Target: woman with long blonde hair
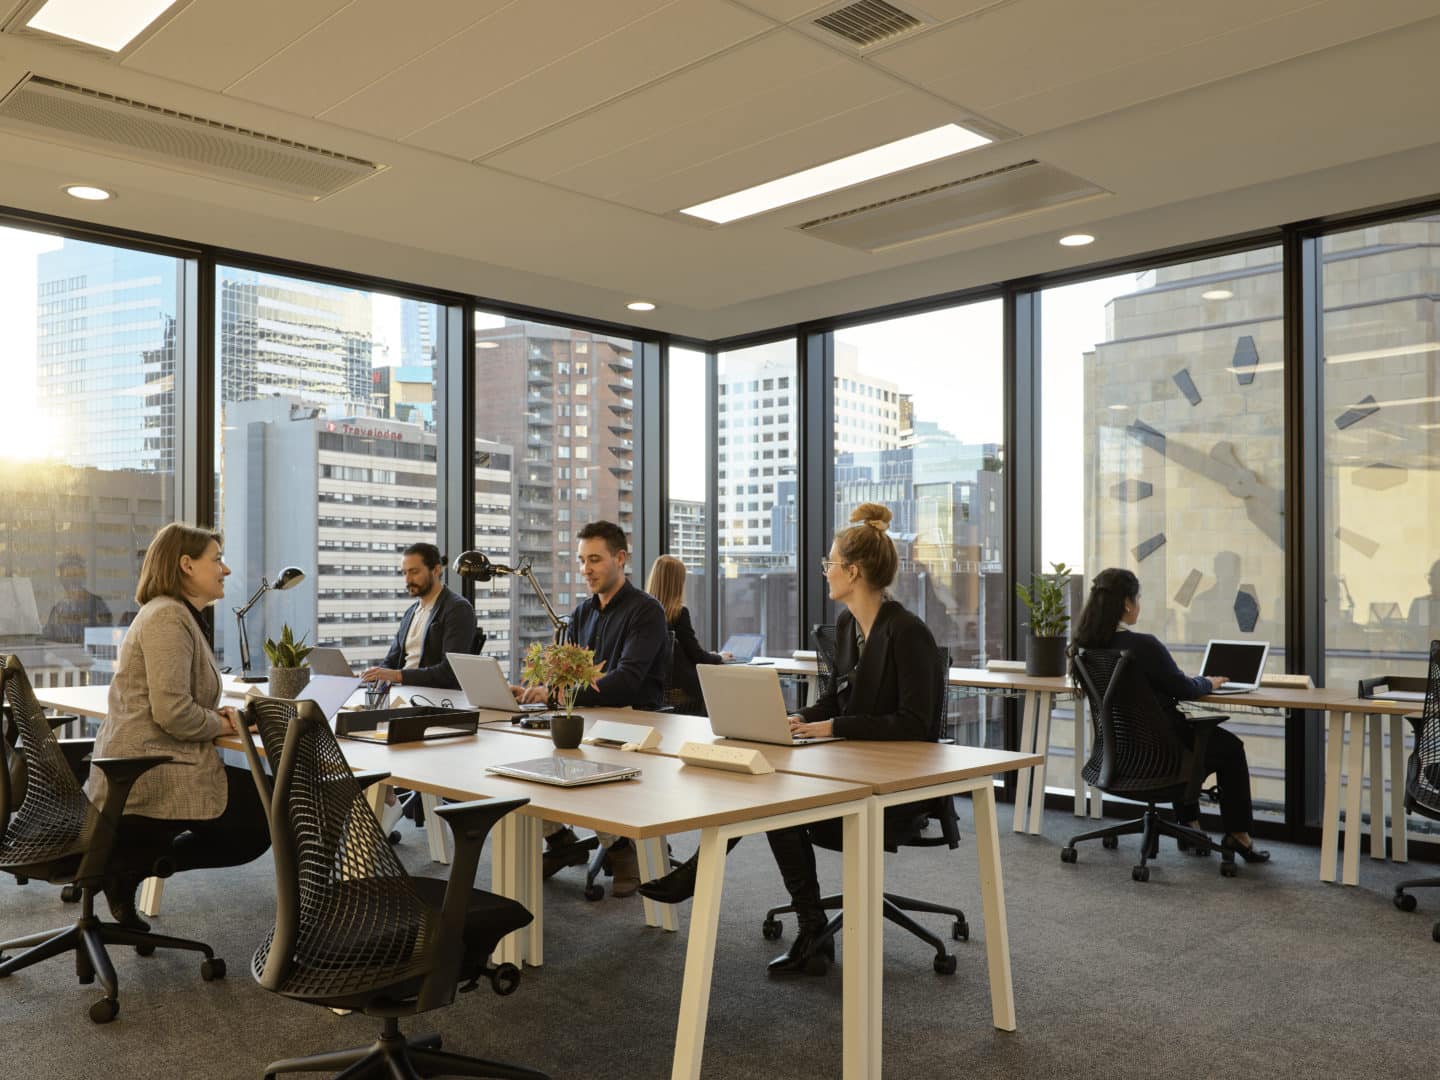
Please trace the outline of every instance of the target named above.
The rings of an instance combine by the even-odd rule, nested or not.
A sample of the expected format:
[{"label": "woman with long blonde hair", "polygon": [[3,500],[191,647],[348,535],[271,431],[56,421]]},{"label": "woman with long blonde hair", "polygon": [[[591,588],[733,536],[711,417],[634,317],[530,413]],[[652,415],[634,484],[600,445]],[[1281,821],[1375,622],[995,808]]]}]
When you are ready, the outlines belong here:
[{"label": "woman with long blonde hair", "polygon": [[680,559],[669,555],[661,555],[653,563],[645,590],[664,607],[666,620],[674,639],[669,685],[670,703],[683,712],[706,715],[698,679],[697,666],[721,664],[733,657],[728,653],[707,652],[700,644],[684,601],[686,567]]}]

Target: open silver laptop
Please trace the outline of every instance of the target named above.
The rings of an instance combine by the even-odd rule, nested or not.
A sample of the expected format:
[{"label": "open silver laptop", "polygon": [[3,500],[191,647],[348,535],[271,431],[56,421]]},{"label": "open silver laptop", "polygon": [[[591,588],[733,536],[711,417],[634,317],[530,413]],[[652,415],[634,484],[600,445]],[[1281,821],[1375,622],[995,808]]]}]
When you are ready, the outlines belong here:
[{"label": "open silver laptop", "polygon": [[570,787],[638,777],[642,774],[640,768],[580,758],[556,755],[550,757],[489,766],[487,772],[510,777],[536,781],[557,786]]},{"label": "open silver laptop", "polygon": [[792,736],[777,672],[768,668],[702,665],[697,668],[704,700],[714,734],[722,737],[784,745],[803,745],[811,743],[834,741],[840,737],[798,738]]},{"label": "open silver laptop", "polygon": [[1224,640],[1211,639],[1208,644],[1201,669],[1202,676],[1226,676],[1227,682],[1212,692],[1224,694],[1243,693],[1258,688],[1271,644],[1267,642]]},{"label": "open silver laptop", "polygon": [[748,663],[759,655],[764,646],[764,634],[732,634],[726,640],[719,651],[731,653],[733,658],[725,663],[742,664]]},{"label": "open silver laptop", "polygon": [[498,662],[494,658],[462,653],[447,653],[446,656],[466,698],[472,707],[512,713],[542,711],[547,707],[544,703],[522,706],[516,702]]},{"label": "open silver laptop", "polygon": [[298,695],[297,700],[314,700],[328,720],[333,722],[340,709],[363,684],[360,679],[347,673],[343,676],[320,674],[313,674],[306,686]]},{"label": "open silver laptop", "polygon": [[349,677],[354,674],[353,667],[341,649],[328,647],[313,647],[309,653],[308,664],[314,674]]}]

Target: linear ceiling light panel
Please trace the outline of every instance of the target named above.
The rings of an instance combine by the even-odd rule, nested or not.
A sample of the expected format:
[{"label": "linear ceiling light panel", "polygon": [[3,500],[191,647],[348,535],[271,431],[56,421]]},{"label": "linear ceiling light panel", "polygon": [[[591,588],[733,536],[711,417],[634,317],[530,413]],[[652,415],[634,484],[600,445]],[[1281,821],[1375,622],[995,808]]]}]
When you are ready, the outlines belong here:
[{"label": "linear ceiling light panel", "polygon": [[174,4],[176,0],[50,0],[26,22],[27,27],[80,42],[113,52],[119,52],[156,19]]},{"label": "linear ceiling light panel", "polygon": [[949,124],[684,209],[682,213],[720,224],[724,224],[806,200],[958,154],[989,143],[992,139],[956,124]]}]

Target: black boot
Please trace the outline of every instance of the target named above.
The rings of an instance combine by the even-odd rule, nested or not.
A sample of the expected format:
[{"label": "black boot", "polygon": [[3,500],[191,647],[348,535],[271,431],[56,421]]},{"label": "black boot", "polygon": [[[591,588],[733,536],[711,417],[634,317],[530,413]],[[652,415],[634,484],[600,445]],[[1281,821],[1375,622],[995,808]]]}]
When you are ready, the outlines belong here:
[{"label": "black boot", "polygon": [[104,892],[112,919],[120,926],[137,931],[146,932],[150,931],[150,925],[140,917],[136,904],[136,893],[143,879],[133,874],[128,874],[108,879],[104,885]]},{"label": "black boot", "polygon": [[768,974],[772,977],[789,977],[801,975],[821,976],[826,974],[835,957],[833,935],[818,941],[826,926],[826,922],[823,911],[797,913],[801,921],[799,932],[789,949],[768,964]]},{"label": "black boot", "polygon": [[696,887],[698,864],[698,852],[669,873],[640,885],[639,891],[642,896],[655,901],[668,904],[676,904],[692,898]]}]

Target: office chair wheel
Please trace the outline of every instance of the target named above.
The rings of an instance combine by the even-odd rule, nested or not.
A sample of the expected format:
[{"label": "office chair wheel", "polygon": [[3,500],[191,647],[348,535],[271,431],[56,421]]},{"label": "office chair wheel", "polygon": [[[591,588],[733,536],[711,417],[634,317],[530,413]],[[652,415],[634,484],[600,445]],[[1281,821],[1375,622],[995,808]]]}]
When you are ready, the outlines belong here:
[{"label": "office chair wheel", "polygon": [[586,886],[583,891],[584,898],[588,901],[594,902],[603,899],[605,892],[604,887],[598,884],[591,883]]},{"label": "office chair wheel", "polygon": [[964,919],[957,919],[952,926],[952,939],[959,941],[968,941],[970,934],[968,924]]},{"label": "office chair wheel", "polygon": [[89,1010],[89,1017],[95,1024],[105,1024],[113,1021],[118,1014],[119,1010],[118,999],[107,997],[94,1002]]},{"label": "office chair wheel", "polygon": [[1102,847],[1108,850],[1114,850],[1118,849],[1120,839],[1116,836],[1105,836],[1101,838]]},{"label": "office chair wheel", "polygon": [[507,996],[515,992],[520,983],[521,973],[517,967],[510,963],[502,963],[490,972],[490,979],[494,992],[501,996]]},{"label": "office chair wheel", "polygon": [[1072,846],[1068,846],[1061,849],[1060,856],[1062,863],[1073,864],[1077,862],[1078,856],[1076,849]]},{"label": "office chair wheel", "polygon": [[768,918],[762,922],[761,932],[764,939],[773,941],[781,938],[783,930],[782,924],[778,919]]},{"label": "office chair wheel", "polygon": [[398,829],[390,832],[387,837],[388,843],[393,846],[398,845],[401,841],[402,837],[400,832]]},{"label": "office chair wheel", "polygon": [[1438,943],[1440,943],[1440,922],[1437,922],[1432,928],[1432,939]]},{"label": "office chair wheel", "polygon": [[1396,908],[1404,912],[1414,912],[1418,906],[1417,898],[1413,895],[1397,892],[1393,898],[1393,902]]},{"label": "office chair wheel", "polygon": [[60,894],[62,901],[66,903],[75,903],[80,901],[81,897],[81,891],[80,887],[74,884],[69,884],[62,887]]},{"label": "office chair wheel", "polygon": [[203,981],[209,982],[224,978],[226,974],[226,964],[222,957],[210,957],[201,962],[201,976]]},{"label": "office chair wheel", "polygon": [[1222,877],[1232,878],[1237,876],[1237,864],[1233,862],[1222,862],[1220,865],[1220,873]]},{"label": "office chair wheel", "polygon": [[29,884],[29,878],[21,875],[16,875],[15,880],[17,885],[23,886]]},{"label": "office chair wheel", "polygon": [[941,956],[936,956],[933,961],[933,966],[935,973],[943,975],[954,975],[957,969],[957,958],[953,955],[948,954]]},{"label": "office chair wheel", "polygon": [[1137,882],[1145,882],[1149,880],[1150,874],[1149,867],[1145,866],[1137,866],[1132,868],[1132,879]]},{"label": "office chair wheel", "polygon": [[143,957],[153,955],[157,948],[152,944],[143,944],[134,946],[136,954]]}]

